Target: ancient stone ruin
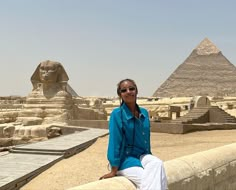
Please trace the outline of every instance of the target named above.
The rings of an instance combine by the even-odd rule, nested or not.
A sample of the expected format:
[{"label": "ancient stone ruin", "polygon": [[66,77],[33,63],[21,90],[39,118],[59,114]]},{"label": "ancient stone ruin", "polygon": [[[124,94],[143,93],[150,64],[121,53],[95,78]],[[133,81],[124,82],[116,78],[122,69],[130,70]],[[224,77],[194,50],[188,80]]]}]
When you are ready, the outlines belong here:
[{"label": "ancient stone ruin", "polygon": [[[170,133],[185,133],[195,131],[205,130],[220,129],[236,129],[236,117],[232,116],[222,109],[220,107],[211,105],[211,103],[208,97],[204,96],[198,96],[193,98],[192,104],[191,106],[191,110],[184,115],[175,119],[163,122],[156,124],[152,124],[154,131],[156,126],[156,131]],[[180,115],[179,112],[178,115]]]},{"label": "ancient stone ruin", "polygon": [[41,62],[36,69],[31,78],[31,80],[33,87],[32,92],[27,96],[26,101],[21,112],[19,114],[17,121],[23,122],[23,125],[33,125],[49,123],[54,122],[68,122],[69,120],[90,119],[88,120],[106,119],[106,113],[101,110],[96,110],[91,107],[83,105],[83,98],[79,97],[73,97],[69,90],[68,82],[69,78],[64,68],[61,63],[56,62],[47,60],[48,61]]},{"label": "ancient stone ruin", "polygon": [[206,38],[197,46],[187,58],[169,77],[153,94],[154,97],[182,97],[205,96],[209,96],[213,97],[222,96],[236,96],[236,68],[209,39]]},{"label": "ancient stone ruin", "polygon": [[107,120],[107,115],[105,110],[98,98],[92,102],[89,100],[79,96],[77,94],[68,83],[69,78],[64,68],[61,63],[47,60],[42,62],[38,65],[31,78],[31,81],[33,86],[32,90],[26,98],[16,97],[13,101],[11,97],[1,99],[0,104],[0,146],[8,146],[26,142],[32,139],[40,139],[56,137],[69,132],[67,131],[74,132],[69,126],[68,123],[72,121],[83,120]]}]

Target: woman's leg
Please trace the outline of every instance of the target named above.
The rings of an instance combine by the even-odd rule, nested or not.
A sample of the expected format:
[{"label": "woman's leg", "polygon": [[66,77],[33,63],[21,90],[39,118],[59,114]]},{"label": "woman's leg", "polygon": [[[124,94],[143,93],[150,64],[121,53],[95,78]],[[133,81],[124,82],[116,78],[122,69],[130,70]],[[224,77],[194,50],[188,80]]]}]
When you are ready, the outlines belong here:
[{"label": "woman's leg", "polygon": [[141,190],[151,190],[149,189],[156,190],[164,190],[168,189],[167,185],[167,181],[165,172],[164,168],[163,163],[160,159],[152,155],[148,154],[146,155],[142,155],[140,158],[142,164],[144,169],[143,173],[142,177],[143,175],[141,186]]},{"label": "woman's leg", "polygon": [[137,190],[141,190],[141,184],[143,172],[144,171],[142,167],[132,167],[122,170],[119,171],[118,170],[117,175],[123,176],[130,180],[131,181],[136,185],[137,189]]}]

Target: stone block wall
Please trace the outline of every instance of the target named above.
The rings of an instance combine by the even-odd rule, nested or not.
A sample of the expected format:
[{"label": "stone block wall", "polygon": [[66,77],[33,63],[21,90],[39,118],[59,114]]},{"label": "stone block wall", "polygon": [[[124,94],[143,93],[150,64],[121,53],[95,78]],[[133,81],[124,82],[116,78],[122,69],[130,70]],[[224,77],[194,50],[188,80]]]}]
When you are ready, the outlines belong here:
[{"label": "stone block wall", "polygon": [[182,157],[172,160],[165,162],[165,166],[168,177],[169,190],[183,190],[187,189],[196,190],[208,190],[212,189],[217,190],[231,190],[236,189],[236,143],[232,144],[209,150]]},{"label": "stone block wall", "polygon": [[[236,190],[236,143],[216,148],[186,156],[164,162],[165,167],[167,175],[168,182],[168,186],[169,190],[232,190]],[[108,179],[97,181],[69,189],[72,190],[76,190],[101,189],[112,190],[116,190],[120,189],[125,190],[136,190],[135,186],[129,181],[123,177],[117,177]]]}]

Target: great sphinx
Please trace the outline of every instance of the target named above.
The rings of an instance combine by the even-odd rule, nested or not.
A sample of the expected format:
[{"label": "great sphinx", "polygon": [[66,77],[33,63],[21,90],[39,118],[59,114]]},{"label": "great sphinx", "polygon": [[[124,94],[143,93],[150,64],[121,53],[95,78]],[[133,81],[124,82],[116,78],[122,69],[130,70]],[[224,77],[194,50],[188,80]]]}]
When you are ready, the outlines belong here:
[{"label": "great sphinx", "polygon": [[5,124],[4,122],[0,122],[0,138],[7,138],[7,146],[11,146],[10,142],[24,143],[28,142],[32,139],[36,139],[41,140],[47,138],[53,138],[73,131],[70,126],[70,121],[81,120],[106,120],[107,118],[106,112],[101,107],[101,102],[94,103],[94,106],[90,105],[91,101],[85,98],[78,96],[74,90],[69,86],[68,82],[69,78],[62,64],[54,61],[46,60],[39,64],[31,77],[32,90],[21,105],[21,109],[13,113],[7,115],[12,118],[10,123]]},{"label": "great sphinx", "polygon": [[67,87],[69,78],[64,68],[61,63],[53,61],[47,60],[39,64],[31,77],[31,81],[33,86],[31,93],[27,96],[26,100],[26,104],[24,104],[23,110],[19,113],[18,121],[22,121],[26,125],[30,125],[54,122],[63,122],[68,120],[73,119],[74,107],[72,96],[68,91],[67,93]]},{"label": "great sphinx", "polygon": [[89,120],[106,119],[106,113],[100,109],[95,108],[88,105],[86,106],[81,105],[86,102],[86,98],[72,96],[68,82],[69,78],[64,68],[61,63],[53,61],[47,60],[39,64],[31,77],[31,82],[33,87],[32,90],[26,98],[26,102],[23,107],[22,111],[20,112],[17,120],[23,123],[23,125],[35,125],[46,124],[54,122],[62,122],[66,123],[70,120],[77,120],[82,119]]}]

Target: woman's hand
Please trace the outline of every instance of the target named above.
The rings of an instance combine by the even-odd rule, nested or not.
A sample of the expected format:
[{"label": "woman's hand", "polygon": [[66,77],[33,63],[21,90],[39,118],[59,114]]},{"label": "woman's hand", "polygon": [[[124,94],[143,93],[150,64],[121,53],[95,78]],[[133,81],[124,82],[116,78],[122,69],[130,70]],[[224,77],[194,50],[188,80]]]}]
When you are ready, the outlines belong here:
[{"label": "woman's hand", "polygon": [[114,174],[114,172],[109,172],[111,173],[108,173],[99,178],[99,180],[106,179],[107,178],[111,178],[117,175]]},{"label": "woman's hand", "polygon": [[112,177],[116,176],[117,170],[118,172],[118,167],[112,167],[111,170],[111,172],[106,174],[99,178],[99,180],[108,178],[112,178]]}]

